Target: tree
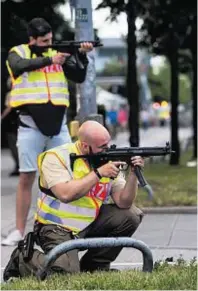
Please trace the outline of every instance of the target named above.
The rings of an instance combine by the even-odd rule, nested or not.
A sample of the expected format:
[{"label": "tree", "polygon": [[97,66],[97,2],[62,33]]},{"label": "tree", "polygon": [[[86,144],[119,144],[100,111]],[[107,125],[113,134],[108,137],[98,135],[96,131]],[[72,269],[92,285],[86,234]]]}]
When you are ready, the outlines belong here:
[{"label": "tree", "polygon": [[136,59],[136,33],[135,35],[136,29],[135,22],[137,14],[137,11],[144,11],[144,6],[141,5],[140,1],[136,0],[132,1],[116,0],[115,1],[109,0],[104,0],[98,5],[97,9],[109,7],[111,12],[109,17],[113,22],[116,18],[121,12],[125,12],[127,16],[128,28],[127,45],[128,53],[127,76],[127,97],[129,105],[129,115],[128,124],[130,135],[129,141],[131,146],[139,146],[139,94],[137,78]]},{"label": "tree", "polygon": [[147,44],[150,43],[153,53],[159,54],[166,55],[170,63],[171,71],[171,102],[172,106],[171,123],[171,146],[176,152],[175,154],[171,155],[170,164],[175,165],[179,164],[180,152],[179,142],[178,135],[178,122],[177,111],[179,100],[178,95],[178,84],[179,62],[179,49],[184,48],[184,44],[189,34],[189,29],[192,25],[191,17],[191,13],[196,10],[196,6],[195,1],[187,4],[183,2],[176,0],[168,1],[160,0],[150,1],[144,20],[144,31],[147,31]]},{"label": "tree", "polygon": [[191,13],[196,12],[196,4],[194,0],[190,3],[182,2],[178,0],[169,1],[171,0],[150,0],[145,1],[139,0],[129,1],[119,0],[103,0],[101,4],[97,7],[98,9],[102,8],[109,7],[111,12],[110,18],[114,20],[120,12],[126,12],[129,27],[127,40],[128,46],[128,62],[127,85],[127,94],[130,111],[129,124],[131,146],[139,142],[138,130],[138,117],[137,113],[139,109],[138,91],[137,80],[137,75],[135,66],[136,60],[135,52],[137,43],[136,44],[135,29],[135,19],[140,16],[144,21],[142,28],[142,34],[143,36],[138,43],[139,46],[143,46],[150,47],[155,54],[161,54],[166,56],[170,62],[171,72],[171,101],[172,105],[171,134],[171,146],[177,153],[171,156],[170,164],[175,165],[179,163],[180,151],[178,135],[178,123],[177,110],[179,102],[179,95],[178,88],[179,84],[178,75],[180,68],[179,48],[183,48],[184,43],[188,36],[189,27],[191,27]]},{"label": "tree", "polygon": [[194,9],[189,10],[189,18],[191,22],[191,26],[189,27],[189,31],[188,36],[183,44],[183,49],[186,49],[190,51],[191,55],[190,69],[191,70],[187,70],[188,73],[190,71],[192,80],[192,84],[191,88],[192,94],[192,101],[193,121],[193,152],[192,159],[197,159],[197,40],[197,12],[196,5],[195,1],[193,1],[194,5]]},{"label": "tree", "polygon": [[193,146],[194,144],[193,150],[193,154],[192,158],[195,159],[197,159],[197,41],[195,41],[197,38],[197,17],[195,14],[193,17],[193,21],[191,35],[191,43],[190,41],[191,47],[192,58],[193,70],[193,75],[192,90],[193,110]]},{"label": "tree", "polygon": [[127,38],[128,50],[128,61],[127,84],[127,93],[129,105],[129,113],[128,126],[130,131],[130,135],[129,142],[130,140],[130,145],[135,147],[139,145],[139,97],[137,77],[136,60],[136,46],[137,48],[135,30],[136,32],[135,21],[136,17],[134,4],[133,1],[129,0],[127,5],[126,7],[128,27],[128,34]]},{"label": "tree", "polygon": [[[170,80],[171,82],[170,75],[171,75],[169,62],[168,62],[167,58],[164,57],[164,59],[163,63],[157,70],[157,72],[155,72],[154,68],[150,68],[148,78],[149,83],[151,90],[152,96],[162,96],[163,100],[170,101],[170,96],[171,92],[170,87]],[[191,97],[190,96],[191,93],[190,88],[190,75],[185,72],[186,73],[180,72],[179,75],[179,81],[178,79],[179,85],[179,98],[181,103],[185,103],[189,102]]]}]

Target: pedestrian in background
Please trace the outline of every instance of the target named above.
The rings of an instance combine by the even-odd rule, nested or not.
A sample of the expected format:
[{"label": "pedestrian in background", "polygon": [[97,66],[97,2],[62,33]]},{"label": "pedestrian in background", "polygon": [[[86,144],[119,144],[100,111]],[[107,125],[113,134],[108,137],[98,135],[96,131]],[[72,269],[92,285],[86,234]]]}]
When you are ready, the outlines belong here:
[{"label": "pedestrian in background", "polygon": [[117,109],[113,104],[109,110],[107,110],[106,117],[106,123],[109,130],[111,134],[112,138],[115,138],[117,133],[118,123],[118,113]]},{"label": "pedestrian in background", "polygon": [[125,130],[127,129],[128,117],[128,110],[126,105],[123,105],[118,112],[118,122],[121,128],[121,130]]}]

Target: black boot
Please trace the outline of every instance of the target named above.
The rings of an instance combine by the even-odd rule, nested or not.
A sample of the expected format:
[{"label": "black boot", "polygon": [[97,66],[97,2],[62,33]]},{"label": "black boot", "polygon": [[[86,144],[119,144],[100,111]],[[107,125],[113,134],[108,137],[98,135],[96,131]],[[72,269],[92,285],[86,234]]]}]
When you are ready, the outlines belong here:
[{"label": "black boot", "polygon": [[20,251],[18,247],[12,252],[12,253],[9,261],[3,273],[3,279],[5,282],[11,279],[12,278],[17,278],[21,277],[19,271],[19,257]]}]

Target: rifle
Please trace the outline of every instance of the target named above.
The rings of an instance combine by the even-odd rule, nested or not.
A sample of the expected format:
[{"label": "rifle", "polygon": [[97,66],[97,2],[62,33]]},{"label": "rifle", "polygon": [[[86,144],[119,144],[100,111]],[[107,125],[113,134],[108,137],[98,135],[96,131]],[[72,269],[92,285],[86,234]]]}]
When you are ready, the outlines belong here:
[{"label": "rifle", "polygon": [[104,45],[99,41],[57,41],[50,45],[44,46],[30,45],[29,47],[31,48],[32,52],[36,54],[40,54],[48,50],[49,49],[53,49],[59,51],[57,52],[69,53],[73,55],[74,55],[75,58],[77,63],[80,68],[83,68],[82,64],[79,59],[78,53],[78,49],[80,48],[82,43],[87,42],[92,43],[93,47],[100,47]]},{"label": "rifle", "polygon": [[[171,150],[169,142],[167,142],[165,147],[125,147],[117,148],[116,145],[111,145],[110,147],[99,153],[83,155],[77,155],[74,153],[70,154],[71,168],[73,171],[73,168],[75,160],[79,159],[79,158],[87,160],[91,167],[93,168],[97,168],[105,164],[110,161],[121,161],[125,162],[128,166],[131,164],[131,157],[136,156],[146,157],[157,156],[164,156],[175,152]],[[145,179],[139,166],[135,166],[134,170],[139,182],[140,186],[143,187],[148,186],[147,182]]]}]

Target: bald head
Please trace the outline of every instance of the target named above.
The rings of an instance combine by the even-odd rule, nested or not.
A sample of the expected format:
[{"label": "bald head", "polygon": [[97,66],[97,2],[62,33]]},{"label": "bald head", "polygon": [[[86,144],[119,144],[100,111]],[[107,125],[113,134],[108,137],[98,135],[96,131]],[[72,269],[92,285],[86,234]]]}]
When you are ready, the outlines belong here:
[{"label": "bald head", "polygon": [[109,133],[105,127],[99,123],[95,121],[90,120],[85,122],[79,127],[78,137],[79,141],[84,142],[95,147],[100,147],[109,143],[110,139],[111,139]]}]

